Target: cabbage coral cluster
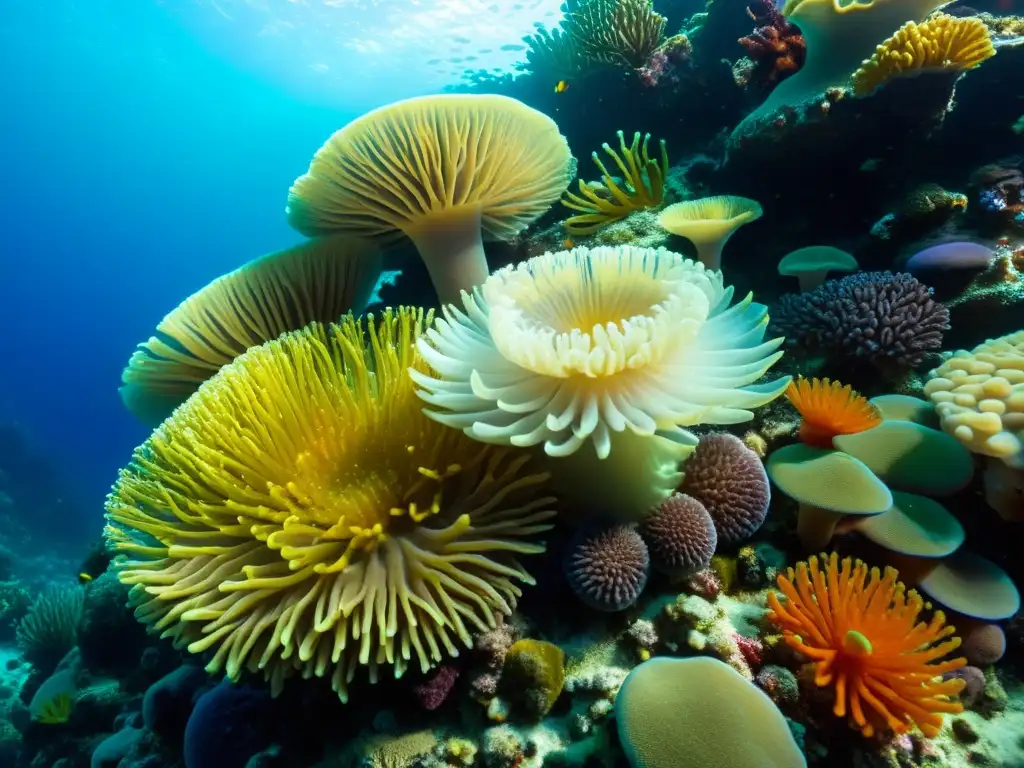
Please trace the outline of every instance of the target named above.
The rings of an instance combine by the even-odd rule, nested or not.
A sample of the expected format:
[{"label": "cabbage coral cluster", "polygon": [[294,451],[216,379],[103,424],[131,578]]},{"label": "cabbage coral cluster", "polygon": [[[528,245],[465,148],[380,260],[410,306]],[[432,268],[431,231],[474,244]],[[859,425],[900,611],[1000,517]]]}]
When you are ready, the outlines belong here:
[{"label": "cabbage coral cluster", "polygon": [[733,290],[724,285],[721,274],[662,248],[580,248],[544,255],[494,273],[474,295],[464,295],[464,310],[449,306],[419,347],[438,376],[413,372],[433,418],[483,442],[526,447],[542,444],[548,456],[581,460],[570,465],[576,478],[595,457],[587,482],[573,484],[589,486],[597,506],[619,506],[620,516],[641,515],[668,496],[679,482],[678,463],[696,445],[696,438],[681,427],[699,424],[733,424],[751,419],[751,411],[780,395],[788,382],[784,379],[755,384],[782,354],[777,351],[782,339],[764,341],[766,310],[749,296],[731,306]]},{"label": "cabbage coral cluster", "polygon": [[329,678],[343,701],[357,669],[366,667],[374,681],[381,666],[392,666],[399,677],[410,663],[423,670],[471,643],[471,632],[494,628],[498,616],[511,613],[521,592],[518,584],[533,581],[514,557],[544,550],[531,538],[549,527],[552,499],[544,493],[548,475],[530,469],[528,456],[476,443],[424,416],[407,369],[427,370],[414,345],[427,318],[421,311],[403,310],[363,322],[349,317],[331,327],[315,324],[248,351],[206,383],[137,450],[107,499],[107,542],[119,555],[120,580],[130,585],[136,617],[192,653],[212,652],[207,669],[236,679],[244,669],[263,673],[276,692],[290,673]]}]

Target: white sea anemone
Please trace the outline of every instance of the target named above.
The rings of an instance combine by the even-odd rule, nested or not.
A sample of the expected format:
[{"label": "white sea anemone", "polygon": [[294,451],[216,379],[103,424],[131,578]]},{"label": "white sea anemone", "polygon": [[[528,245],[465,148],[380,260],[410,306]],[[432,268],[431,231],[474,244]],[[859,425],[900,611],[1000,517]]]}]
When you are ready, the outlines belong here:
[{"label": "white sea anemone", "polygon": [[[464,312],[450,305],[418,346],[439,377],[412,372],[423,400],[435,408],[428,415],[480,441],[524,447],[542,444],[549,457],[574,457],[581,470],[594,459],[629,459],[622,478],[645,466],[650,473],[652,454],[660,455],[656,498],[673,490],[666,486],[678,481],[678,461],[690,452],[697,439],[680,427],[702,424],[734,424],[752,419],[751,409],[767,403],[784,392],[788,379],[755,384],[780,356],[781,338],[765,342],[766,308],[747,297],[730,308],[733,289],[723,285],[722,275],[665,248],[581,248],[543,255],[495,273],[471,296],[463,292]],[[596,449],[589,457],[576,454],[589,439]],[[598,471],[607,476],[619,473],[602,460]],[[665,460],[676,464],[666,473]]]}]

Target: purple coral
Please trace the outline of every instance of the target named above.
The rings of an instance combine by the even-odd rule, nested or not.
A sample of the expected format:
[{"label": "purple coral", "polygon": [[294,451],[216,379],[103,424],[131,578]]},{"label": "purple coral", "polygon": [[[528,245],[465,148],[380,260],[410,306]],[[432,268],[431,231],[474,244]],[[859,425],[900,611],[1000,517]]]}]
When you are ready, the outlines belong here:
[{"label": "purple coral", "polygon": [[685,477],[681,490],[701,503],[708,512],[716,527],[718,544],[733,544],[747,539],[760,528],[766,517],[770,502],[770,485],[761,459],[737,437],[728,433],[712,433],[702,437],[696,449],[684,465]]},{"label": "purple coral", "polygon": [[944,675],[944,679],[959,678],[965,680],[965,686],[960,695],[961,701],[966,709],[972,709],[981,699],[984,694],[986,683],[984,672],[976,666],[967,666],[948,672]]},{"label": "purple coral", "polygon": [[932,290],[909,274],[884,271],[859,273],[830,281],[810,292],[786,295],[781,298],[772,316],[772,333],[786,336],[786,344],[814,353],[866,363],[879,367],[907,367],[919,365],[927,354],[941,350],[943,334],[949,327],[949,313],[946,307],[932,298]]},{"label": "purple coral", "polygon": [[689,576],[708,567],[717,545],[717,535],[714,522],[705,507],[697,500],[689,496],[677,493],[662,503],[642,524],[640,531],[650,550],[651,563],[655,570],[676,577]]},{"label": "purple coral", "polygon": [[565,571],[570,587],[580,600],[594,609],[605,611],[619,611],[631,606],[639,597],[648,579],[650,564],[648,548],[634,527],[627,525],[617,525],[604,529],[579,531],[569,545],[565,562]]},{"label": "purple coral", "polygon": [[451,665],[442,665],[434,670],[425,681],[412,690],[422,708],[428,711],[433,711],[440,707],[447,699],[459,677],[459,669]]}]

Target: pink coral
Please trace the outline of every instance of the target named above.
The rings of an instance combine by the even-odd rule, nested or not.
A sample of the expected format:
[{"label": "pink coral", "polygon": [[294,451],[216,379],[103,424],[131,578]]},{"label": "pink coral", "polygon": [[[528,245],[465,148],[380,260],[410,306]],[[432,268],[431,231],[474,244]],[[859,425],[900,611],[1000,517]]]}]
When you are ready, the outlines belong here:
[{"label": "pink coral", "polygon": [[415,695],[422,708],[428,711],[433,711],[440,707],[447,699],[459,677],[459,670],[451,665],[442,665],[435,669],[424,682],[413,689]]},{"label": "pink coral", "polygon": [[758,668],[763,664],[764,648],[763,644],[758,638],[749,638],[734,632],[733,639],[738,649],[744,660],[752,668]]},{"label": "pink coral", "polygon": [[698,501],[689,496],[677,493],[665,501],[646,518],[640,528],[640,533],[649,548],[651,564],[656,570],[671,576],[681,577],[698,572],[708,567],[717,545],[717,534],[714,522],[705,507]]},{"label": "pink coral", "polygon": [[722,592],[722,586],[720,578],[714,570],[709,568],[692,575],[686,582],[686,589],[691,593],[695,594],[708,600],[713,600]]},{"label": "pink coral", "polygon": [[770,87],[798,71],[803,65],[806,54],[806,44],[800,29],[781,14],[772,0],[755,0],[746,10],[758,26],[750,35],[738,40],[753,63],[753,68],[746,81],[755,83],[762,87]]}]

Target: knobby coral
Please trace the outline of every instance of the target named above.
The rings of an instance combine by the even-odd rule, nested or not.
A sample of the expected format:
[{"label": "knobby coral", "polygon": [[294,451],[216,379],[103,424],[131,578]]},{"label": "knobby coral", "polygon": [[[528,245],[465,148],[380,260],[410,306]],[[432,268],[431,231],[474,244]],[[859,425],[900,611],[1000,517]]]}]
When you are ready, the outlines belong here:
[{"label": "knobby coral", "polygon": [[936,736],[941,726],[942,714],[962,712],[962,704],[952,699],[964,686],[963,679],[941,679],[944,674],[967,665],[965,658],[943,659],[961,644],[941,611],[936,611],[929,622],[919,621],[920,614],[929,607],[915,590],[906,590],[894,568],[878,569],[834,554],[814,556],[779,575],[777,582],[785,602],[775,593],[768,594],[769,618],[783,629],[785,642],[815,663],[815,684],[835,687],[834,715],[841,718],[849,715],[866,738],[885,728],[903,734],[916,725],[927,738]]},{"label": "knobby coral", "polygon": [[995,54],[988,28],[980,19],[968,17],[957,17],[939,13],[920,23],[908,21],[891,37],[877,47],[874,54],[853,74],[852,81],[855,95],[866,96],[894,78],[937,69],[964,71],[974,68]]},{"label": "knobby coral", "polygon": [[593,61],[639,69],[647,62],[663,42],[666,17],[654,12],[652,0],[571,0],[566,5],[566,16],[563,26],[582,54]]},{"label": "knobby coral", "polygon": [[800,29],[790,21],[786,19],[771,0],[754,0],[746,10],[757,26],[752,33],[737,40],[754,64],[749,81],[755,81],[761,85],[778,83],[802,68],[806,53],[806,45]]},{"label": "knobby coral", "polygon": [[238,678],[243,669],[262,672],[277,692],[288,675],[327,676],[343,701],[358,667],[367,667],[373,682],[382,666],[392,665],[397,677],[413,662],[423,670],[457,652],[456,642],[471,646],[471,630],[484,631],[512,609],[530,577],[514,556],[544,551],[532,538],[549,527],[552,498],[545,494],[546,475],[532,471],[527,456],[481,445],[423,416],[408,369],[427,370],[415,344],[428,317],[420,310],[401,310],[362,320],[346,317],[337,325],[313,325],[248,351],[210,380],[139,448],[107,499],[107,543],[118,552],[119,579],[130,586],[136,617],[193,654],[214,651],[207,670]]},{"label": "knobby coral", "polygon": [[882,417],[877,407],[849,386],[829,379],[806,379],[800,377],[790,383],[785,395],[801,416],[799,435],[803,442],[819,448],[832,449],[832,439],[839,435],[858,433],[881,424]]},{"label": "knobby coral", "polygon": [[564,567],[569,585],[580,600],[594,609],[605,611],[620,611],[635,603],[646,585],[650,568],[650,559],[647,545],[632,525],[615,525],[608,528],[593,530],[582,529],[574,537],[567,550]]},{"label": "knobby coral", "polygon": [[787,345],[851,363],[866,363],[883,369],[908,367],[920,364],[927,354],[941,350],[943,334],[949,327],[949,310],[932,298],[932,290],[907,273],[860,272],[828,282],[811,292],[784,295],[772,315],[772,331],[786,337]]},{"label": "knobby coral", "polygon": [[648,149],[650,134],[642,135],[635,131],[630,147],[626,145],[623,132],[618,130],[619,151],[617,152],[605,142],[601,147],[615,163],[622,175],[622,184],[617,183],[596,152],[592,152],[592,160],[602,174],[602,184],[592,184],[579,179],[579,195],[568,190],[561,203],[566,207],[583,213],[568,218],[563,225],[567,231],[578,236],[591,234],[633,212],[660,205],[663,199],[664,185],[669,166],[665,140],[660,140],[660,158],[656,160],[650,156]]},{"label": "knobby coral", "polygon": [[697,440],[681,426],[738,423],[751,419],[752,411],[783,393],[787,379],[755,383],[777,361],[780,340],[763,341],[766,310],[749,296],[730,307],[733,290],[724,286],[721,274],[667,250],[624,247],[571,250],[543,255],[495,272],[474,295],[464,295],[465,312],[450,306],[418,346],[438,376],[412,372],[433,418],[484,442],[523,446],[542,445],[549,457],[572,457],[589,441],[595,449],[584,460],[617,456],[617,462],[602,462],[576,490],[598,489],[610,495],[595,499],[597,506],[615,504],[640,508],[641,516],[667,497],[678,483],[677,455],[653,492],[639,492],[638,487],[664,468],[652,461],[652,454],[672,440],[687,454]]}]

